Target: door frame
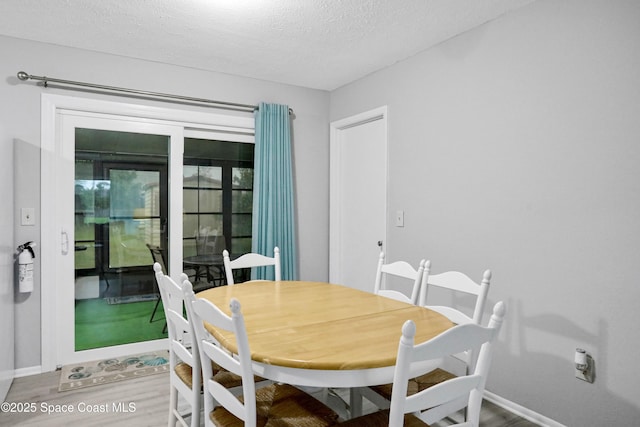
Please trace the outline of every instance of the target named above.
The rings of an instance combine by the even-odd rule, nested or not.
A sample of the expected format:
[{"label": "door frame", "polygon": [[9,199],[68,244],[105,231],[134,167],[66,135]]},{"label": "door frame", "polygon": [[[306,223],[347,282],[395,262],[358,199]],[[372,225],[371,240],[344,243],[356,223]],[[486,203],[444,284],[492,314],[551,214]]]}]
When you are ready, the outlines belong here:
[{"label": "door frame", "polygon": [[342,198],[342,183],[341,168],[343,161],[339,147],[343,131],[378,120],[382,120],[384,132],[385,170],[380,172],[386,176],[384,192],[385,202],[384,220],[385,224],[382,240],[386,244],[387,231],[388,181],[388,109],[386,105],[336,121],[330,122],[330,206],[329,279],[330,283],[342,283],[341,277],[343,256],[340,245],[341,237],[341,227],[340,220],[343,207],[341,202]]},{"label": "door frame", "polygon": [[[183,130],[180,145],[182,146],[184,136],[206,135],[210,138],[220,137],[241,142],[253,142],[255,126],[253,117],[219,114],[185,109],[158,107],[53,94],[41,94],[41,212],[56,212],[55,206],[59,201],[55,199],[56,169],[60,158],[56,150],[56,143],[60,130],[59,113],[64,112],[92,116],[115,118],[164,125],[182,126]],[[59,356],[58,345],[56,304],[50,303],[57,300],[58,291],[57,268],[54,254],[61,249],[62,239],[59,222],[56,215],[46,215],[41,216],[41,255],[40,262],[41,276],[41,372],[54,371],[58,366]],[[169,214],[173,221],[181,221],[182,206],[170,201]],[[177,280],[182,269],[181,257],[174,256],[169,267]],[[170,240],[182,242],[182,226],[170,227]],[[179,185],[180,196],[182,181],[170,183],[171,191]],[[163,340],[158,340],[158,346],[167,347]],[[118,354],[117,346],[108,351]],[[174,175],[179,171],[175,170],[169,172]],[[175,245],[182,251],[182,245]]]}]

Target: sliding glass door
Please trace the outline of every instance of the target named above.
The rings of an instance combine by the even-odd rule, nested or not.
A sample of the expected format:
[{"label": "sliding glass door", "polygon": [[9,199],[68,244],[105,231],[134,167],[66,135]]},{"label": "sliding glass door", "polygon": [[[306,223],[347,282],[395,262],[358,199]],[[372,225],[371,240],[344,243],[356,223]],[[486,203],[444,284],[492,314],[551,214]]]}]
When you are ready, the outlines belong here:
[{"label": "sliding glass door", "polygon": [[225,247],[235,253],[241,253],[251,246],[251,185],[254,132],[254,118],[170,108],[162,108],[45,94],[42,101],[41,232],[42,367],[46,372],[66,364],[121,356],[166,348],[162,305],[156,306],[157,291],[152,273],[153,258],[147,245],[159,247],[165,255],[167,272],[177,281],[184,269],[183,259],[194,251],[196,229],[208,227],[223,235]]},{"label": "sliding glass door", "polygon": [[[70,202],[59,204],[58,215],[63,226],[60,259],[63,270],[61,281],[63,291],[58,300],[58,319],[64,331],[60,358],[66,363],[89,359],[93,353],[96,358],[107,357],[111,353],[134,353],[162,347],[166,332],[164,315],[152,267],[151,247],[160,247],[165,255],[167,270],[172,257],[182,258],[182,245],[171,246],[170,230],[181,238],[181,214],[170,216],[169,201],[182,201],[182,128],[142,122],[70,115],[61,117],[63,133],[60,142],[62,151],[68,154],[68,167],[61,160],[59,197]],[[176,191],[171,191],[169,184],[171,176],[177,182]]]}]

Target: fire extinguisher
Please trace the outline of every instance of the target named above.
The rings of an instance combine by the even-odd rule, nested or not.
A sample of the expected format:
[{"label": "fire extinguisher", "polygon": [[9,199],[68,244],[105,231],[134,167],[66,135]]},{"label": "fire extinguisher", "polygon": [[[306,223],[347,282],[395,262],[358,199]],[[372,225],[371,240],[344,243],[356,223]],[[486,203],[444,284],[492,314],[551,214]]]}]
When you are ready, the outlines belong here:
[{"label": "fire extinguisher", "polygon": [[18,247],[19,254],[18,258],[19,274],[19,291],[23,293],[32,292],[34,284],[33,281],[33,270],[35,254],[33,248],[36,244],[30,241],[23,244]]}]

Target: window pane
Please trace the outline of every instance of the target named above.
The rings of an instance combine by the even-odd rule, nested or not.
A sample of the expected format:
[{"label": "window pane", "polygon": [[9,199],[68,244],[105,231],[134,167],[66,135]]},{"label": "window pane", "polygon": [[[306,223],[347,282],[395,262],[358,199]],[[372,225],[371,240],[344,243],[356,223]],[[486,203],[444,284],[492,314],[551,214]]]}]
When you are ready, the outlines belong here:
[{"label": "window pane", "polygon": [[85,215],[76,215],[75,220],[75,241],[93,241],[95,234],[95,228],[92,217],[85,218]]},{"label": "window pane", "polygon": [[[216,215],[200,215],[199,218],[200,228],[208,228],[212,234],[222,234],[223,226],[223,214],[218,214]],[[193,236],[195,236],[197,228],[193,230]],[[218,231],[217,233],[214,233],[214,229]]]},{"label": "window pane", "polygon": [[184,240],[183,251],[183,257],[187,258],[185,257],[193,256],[197,255],[196,244],[196,243],[195,239],[186,239]]},{"label": "window pane", "polygon": [[[159,218],[151,218],[142,220],[138,219],[134,219],[133,223],[136,223],[137,233],[136,237],[140,244],[139,246],[141,251],[149,254],[149,258],[151,261],[151,255],[146,245],[147,243],[162,247],[164,246],[163,241],[162,220]],[[135,264],[138,265],[148,265],[144,264]],[[148,266],[153,264],[151,262]]]},{"label": "window pane", "polygon": [[253,168],[239,168],[235,167],[232,169],[233,181],[233,188],[236,189],[249,189],[249,190],[253,188]]},{"label": "window pane", "polygon": [[109,228],[109,250],[110,268],[152,265],[153,262],[148,248],[145,243],[147,242],[157,245],[160,243],[160,219],[149,219],[141,220],[133,219],[123,220],[111,221]]},{"label": "window pane", "polygon": [[183,209],[185,213],[198,213],[198,190],[191,190],[185,189],[183,192]]},{"label": "window pane", "polygon": [[111,216],[116,218],[140,216],[159,216],[160,211],[159,202],[159,183],[160,179],[158,171],[122,170],[111,170],[110,174]]},{"label": "window pane", "polygon": [[251,252],[251,238],[250,237],[246,238],[232,238],[233,253],[236,254],[242,254],[246,253]]},{"label": "window pane", "polygon": [[97,210],[100,215],[105,215],[101,222],[103,223],[107,221],[106,215],[109,204],[109,194],[110,182],[106,180],[82,179],[76,179],[75,184],[75,210],[76,216],[80,216],[84,218],[84,224],[96,223],[95,215]]},{"label": "window pane", "polygon": [[183,238],[195,237],[195,232],[198,228],[198,214],[183,214]]},{"label": "window pane", "polygon": [[194,166],[184,165],[183,168],[183,187],[198,187],[198,167]]},{"label": "window pane", "polygon": [[199,190],[199,212],[222,212],[222,190]]},{"label": "window pane", "polygon": [[252,228],[252,218],[250,214],[234,214],[232,217],[232,236],[251,236]]},{"label": "window pane", "polygon": [[94,165],[93,161],[87,160],[79,160],[77,159],[75,163],[75,180],[82,180],[93,179],[94,175],[93,171]]},{"label": "window pane", "polygon": [[75,245],[75,266],[76,270],[85,269],[91,269],[95,268],[95,248],[93,242],[88,243],[80,243]]},{"label": "window pane", "polygon": [[199,188],[215,188],[219,189],[222,188],[222,167],[200,166],[199,171],[200,171]]},{"label": "window pane", "polygon": [[254,144],[250,143],[243,143],[224,141],[189,138],[185,138],[184,151],[184,159],[209,159],[222,162],[227,161],[235,162],[239,161],[252,163],[254,158]]},{"label": "window pane", "polygon": [[232,213],[252,213],[253,197],[253,191],[232,191]]}]

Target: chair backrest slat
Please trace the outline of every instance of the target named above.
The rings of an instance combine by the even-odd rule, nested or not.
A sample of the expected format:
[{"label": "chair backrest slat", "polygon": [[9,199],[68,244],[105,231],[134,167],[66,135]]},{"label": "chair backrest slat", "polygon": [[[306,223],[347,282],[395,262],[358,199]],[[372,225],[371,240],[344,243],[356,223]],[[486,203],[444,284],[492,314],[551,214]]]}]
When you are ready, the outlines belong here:
[{"label": "chair backrest slat", "polygon": [[226,250],[223,251],[223,260],[227,282],[228,285],[234,285],[234,281],[233,270],[258,267],[263,267],[274,266],[274,280],[278,281],[282,280],[281,275],[281,271],[280,252],[278,247],[274,247],[274,257],[269,257],[261,254],[253,253],[247,253],[233,260],[231,260],[229,252]]},{"label": "chair backrest slat", "polygon": [[[423,260],[420,261],[418,269],[415,269],[412,265],[405,261],[397,261],[389,264],[385,264],[385,255],[382,251],[379,256],[374,289],[374,293],[380,295],[390,298],[409,303],[414,304],[418,303],[418,298],[420,286],[427,261]],[[410,280],[413,284],[410,297],[397,290],[388,289],[389,279],[393,277]]]},{"label": "chair backrest slat", "polygon": [[484,308],[490,286],[491,274],[490,270],[485,271],[481,282],[477,283],[463,273],[455,271],[450,271],[434,275],[430,274],[430,264],[422,276],[422,282],[420,288],[418,303],[419,305],[431,308],[427,301],[428,290],[432,287],[437,287],[447,289],[454,292],[459,292],[475,296],[475,303],[472,316],[467,316],[475,323],[480,324],[484,313]]}]

